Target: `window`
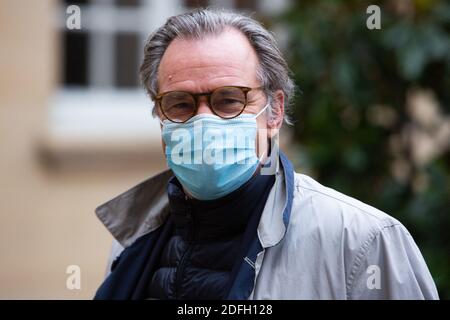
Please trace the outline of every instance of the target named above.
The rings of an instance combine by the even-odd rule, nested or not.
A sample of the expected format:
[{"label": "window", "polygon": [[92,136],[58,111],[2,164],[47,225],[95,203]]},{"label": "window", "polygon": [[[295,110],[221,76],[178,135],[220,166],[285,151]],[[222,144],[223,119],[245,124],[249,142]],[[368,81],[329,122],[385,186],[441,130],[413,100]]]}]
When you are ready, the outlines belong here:
[{"label": "window", "polygon": [[[66,1],[59,0],[57,10],[57,25],[61,48],[61,55],[59,71],[59,85],[50,103],[47,151],[56,153],[77,150],[84,154],[103,152],[104,148],[123,150],[124,147],[135,146],[135,149],[158,150],[151,145],[160,145],[159,122],[151,116],[152,103],[139,84],[138,71],[145,42],[150,33],[162,24],[168,16],[183,12],[182,0],[151,1],[143,0],[90,0]],[[70,30],[66,28],[67,8],[70,4],[79,6],[81,13],[81,30]]]},{"label": "window", "polygon": [[88,80],[87,76],[88,72],[88,62],[87,58],[88,46],[88,38],[86,32],[72,33],[65,32],[63,36],[64,57],[63,74],[63,83],[67,86],[73,85],[78,86],[87,86]]},{"label": "window", "polygon": [[65,1],[63,3],[63,9],[70,5],[75,4],[81,8],[81,30],[68,30],[63,24],[59,26],[63,36],[63,56],[64,66],[62,70],[62,87],[100,88],[138,88],[138,70],[140,57],[146,37],[155,26],[151,26],[146,17],[150,19],[155,15],[151,11],[152,7],[148,1],[130,0]]}]

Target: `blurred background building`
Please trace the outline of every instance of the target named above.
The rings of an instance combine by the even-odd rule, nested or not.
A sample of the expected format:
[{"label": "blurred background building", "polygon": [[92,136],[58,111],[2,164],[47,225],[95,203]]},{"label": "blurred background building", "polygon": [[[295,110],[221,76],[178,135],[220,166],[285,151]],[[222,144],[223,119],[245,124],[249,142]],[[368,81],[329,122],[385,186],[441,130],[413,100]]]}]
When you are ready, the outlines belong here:
[{"label": "blurred background building", "polygon": [[[138,84],[138,70],[145,40],[168,17],[202,5],[215,5],[271,14],[285,7],[284,1],[278,1],[273,7],[273,1],[231,0],[220,1],[156,0],[93,0],[89,1],[25,0],[6,0],[0,2],[0,137],[2,149],[0,167],[0,298],[7,299],[25,298],[91,299],[103,279],[112,238],[95,216],[95,207],[166,167],[160,143],[159,122],[151,117],[152,103]],[[67,290],[66,285],[66,268],[71,265],[79,265],[81,272],[81,290]],[[67,29],[66,22],[70,15],[66,10],[72,4],[79,6],[81,13],[81,29]]]},{"label": "blurred background building", "polygon": [[[199,6],[211,5],[251,12],[275,33],[293,71],[299,90],[291,112],[295,125],[283,132],[284,144],[298,171],[312,175],[320,182],[375,206],[401,220],[412,233],[425,257],[443,298],[450,298],[450,62],[450,5],[448,1],[430,0],[361,1],[225,0],[196,1],[186,0],[96,0],[74,1],[42,0],[38,1],[4,0],[0,3],[0,136],[2,149],[0,163],[0,299],[26,298],[90,299],[103,279],[112,238],[94,215],[95,207],[164,168],[158,121],[151,117],[152,104],[138,84],[138,70],[145,40],[168,17]],[[369,30],[366,26],[367,8],[371,3],[381,6],[381,30]],[[81,269],[81,290],[70,290],[66,288],[67,268],[75,264]],[[81,14],[81,29],[69,29],[66,24],[70,14],[66,10],[71,5],[79,6]]]}]

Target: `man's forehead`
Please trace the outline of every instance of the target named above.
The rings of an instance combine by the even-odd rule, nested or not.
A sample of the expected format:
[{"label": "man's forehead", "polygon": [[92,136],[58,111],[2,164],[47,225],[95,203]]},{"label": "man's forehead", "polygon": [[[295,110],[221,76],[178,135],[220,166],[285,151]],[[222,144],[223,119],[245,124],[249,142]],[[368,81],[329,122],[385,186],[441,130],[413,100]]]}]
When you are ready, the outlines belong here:
[{"label": "man's forehead", "polygon": [[159,82],[161,87],[169,87],[176,82],[191,81],[204,81],[209,79],[220,82],[220,80],[214,78],[240,78],[244,77],[243,81],[255,78],[258,60],[254,50],[244,35],[235,30],[228,30],[218,35],[207,36],[202,39],[175,39],[168,47],[162,59],[159,69]]},{"label": "man's forehead", "polygon": [[173,68],[167,69],[167,72],[161,72],[160,77],[160,82],[167,82],[167,84],[173,84],[177,82],[181,82],[187,80],[211,80],[223,78],[240,78],[245,75],[245,69],[237,67],[234,65],[229,65],[221,61],[197,64],[190,62],[185,64],[181,63]]}]

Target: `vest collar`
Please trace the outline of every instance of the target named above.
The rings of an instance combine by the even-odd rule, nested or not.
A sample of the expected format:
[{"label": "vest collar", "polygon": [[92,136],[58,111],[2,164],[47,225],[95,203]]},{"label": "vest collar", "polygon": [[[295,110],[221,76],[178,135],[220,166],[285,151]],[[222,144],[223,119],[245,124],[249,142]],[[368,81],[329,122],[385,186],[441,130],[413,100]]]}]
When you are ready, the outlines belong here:
[{"label": "vest collar", "polygon": [[246,182],[236,190],[225,196],[215,200],[198,200],[187,197],[179,181],[174,177],[170,179],[167,188],[167,192],[169,199],[170,214],[171,214],[178,232],[185,240],[192,240],[202,243],[231,238],[244,232],[249,222],[250,218],[253,214],[258,214],[258,222],[266,201],[267,196],[274,183],[274,175],[265,175],[255,174]]}]

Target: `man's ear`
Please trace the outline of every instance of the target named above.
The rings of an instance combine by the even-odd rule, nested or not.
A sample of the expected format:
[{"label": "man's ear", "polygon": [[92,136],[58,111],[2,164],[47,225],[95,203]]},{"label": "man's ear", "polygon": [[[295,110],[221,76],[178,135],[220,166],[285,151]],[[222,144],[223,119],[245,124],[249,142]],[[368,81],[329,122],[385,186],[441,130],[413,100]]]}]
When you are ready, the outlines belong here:
[{"label": "man's ear", "polygon": [[273,100],[271,103],[271,108],[268,119],[267,123],[268,133],[269,137],[272,137],[277,134],[282,125],[284,116],[284,94],[282,90],[277,90],[273,96]]}]

